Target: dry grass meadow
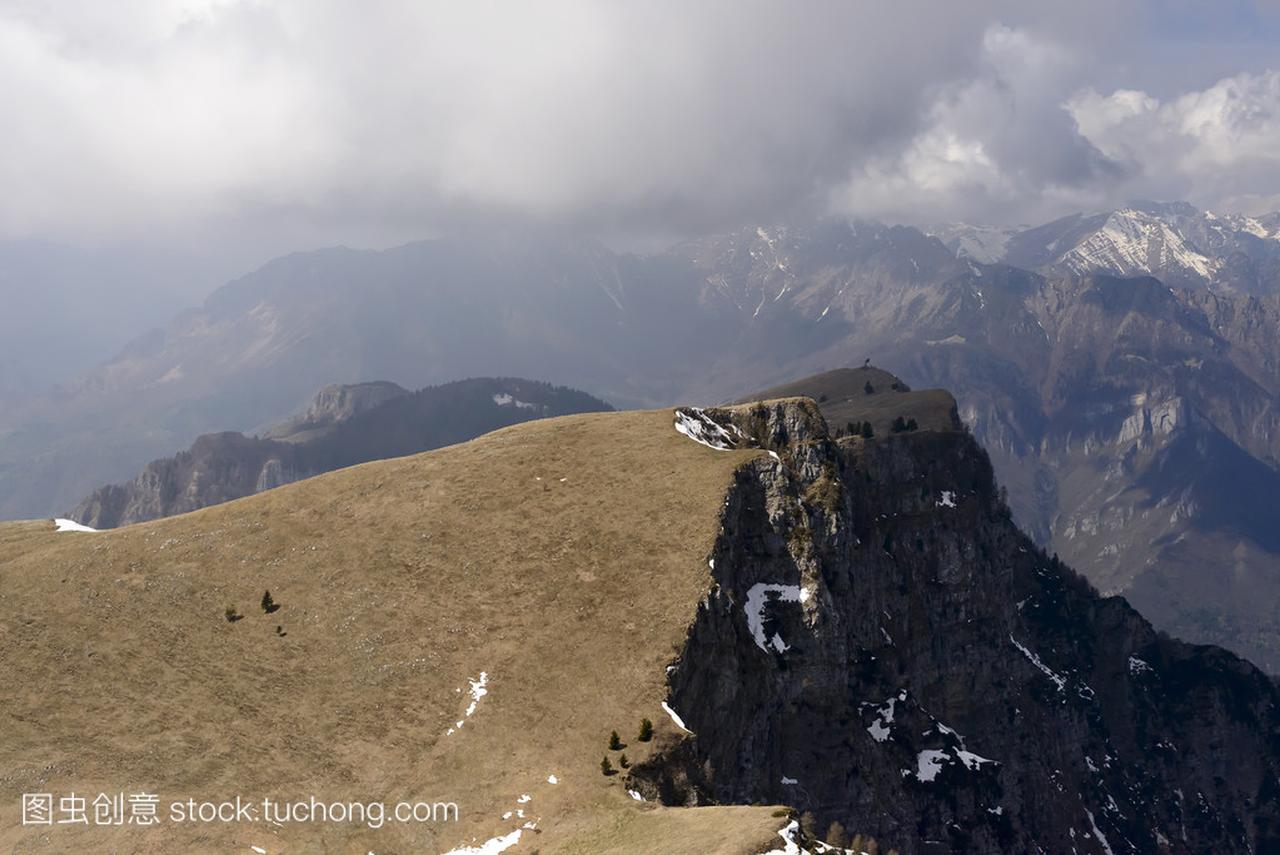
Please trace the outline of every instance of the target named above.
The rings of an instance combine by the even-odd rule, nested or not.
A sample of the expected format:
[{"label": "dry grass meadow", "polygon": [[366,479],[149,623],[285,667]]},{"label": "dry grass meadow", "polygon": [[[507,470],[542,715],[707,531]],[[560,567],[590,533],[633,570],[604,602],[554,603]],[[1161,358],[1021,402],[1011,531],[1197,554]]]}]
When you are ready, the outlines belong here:
[{"label": "dry grass meadow", "polygon": [[[768,808],[667,809],[635,801],[598,767],[611,729],[621,732],[633,760],[645,755],[634,734],[641,716],[652,719],[661,738],[674,727],[662,710],[665,672],[710,581],[706,563],[732,470],[758,451],[715,452],[676,433],[670,409],[656,412],[582,415],[519,425],[449,449],[347,469],[195,513],[100,533],[57,533],[49,520],[0,525],[0,850],[19,852],[440,852],[508,833],[530,821],[513,853],[747,853],[764,849],[783,822]],[[351,823],[175,823],[167,820],[169,802],[223,798],[335,801],[453,801],[460,807],[459,823],[397,824],[373,830]],[[18,818],[22,794],[158,794],[162,821],[155,827],[22,826]],[[488,689],[463,727],[448,735],[471,701],[468,684],[485,671]],[[266,615],[258,604],[268,588],[281,609]],[[244,618],[229,623],[228,605]]]}]

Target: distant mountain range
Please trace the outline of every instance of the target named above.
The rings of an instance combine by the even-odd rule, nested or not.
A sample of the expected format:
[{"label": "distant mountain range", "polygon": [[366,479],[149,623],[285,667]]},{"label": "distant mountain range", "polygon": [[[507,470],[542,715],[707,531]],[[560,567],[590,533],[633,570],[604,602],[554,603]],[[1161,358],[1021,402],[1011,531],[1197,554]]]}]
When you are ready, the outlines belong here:
[{"label": "distant mountain range", "polygon": [[381,382],[325,387],[305,412],[270,429],[261,437],[225,432],[200,436],[190,449],[175,456],[150,462],[132,482],[99,488],[80,503],[68,517],[99,530],[183,513],[242,497],[350,465],[416,453],[471,439],[486,432],[536,418],[613,410],[610,405],[584,393],[539,382],[509,378],[477,378],[426,388],[412,393],[392,383]]},{"label": "distant mountain range", "polygon": [[470,234],[376,252],[331,249],[288,256],[230,284],[60,394],[4,415],[0,428],[0,516],[39,516],[64,511],[99,484],[129,479],[148,461],[186,446],[195,435],[231,428],[262,433],[326,384],[382,378],[410,388],[474,375],[531,376],[579,388],[623,406],[734,400],[758,388],[873,359],[916,387],[945,387],[955,392],[960,416],[989,450],[1018,522],[1107,592],[1124,592],[1164,630],[1237,649],[1271,671],[1280,670],[1280,516],[1272,500],[1280,452],[1280,282],[1276,217],[1221,217],[1181,205],[1136,204],[1118,211],[1072,217],[1035,228],[998,231],[959,226],[934,231],[839,220],[740,229],[642,256],[615,253],[598,244],[539,235]]},{"label": "distant mountain range", "polygon": [[1009,229],[953,224],[929,230],[960,256],[984,263],[1001,262],[1030,269],[1080,275],[1100,270],[1126,276],[1151,275],[1173,286],[1204,288],[1217,292],[1273,295],[1280,286],[1280,212],[1262,216],[1222,215],[1197,209],[1186,203],[1136,202],[1119,210],[1088,214],[1074,214],[1040,226]]}]

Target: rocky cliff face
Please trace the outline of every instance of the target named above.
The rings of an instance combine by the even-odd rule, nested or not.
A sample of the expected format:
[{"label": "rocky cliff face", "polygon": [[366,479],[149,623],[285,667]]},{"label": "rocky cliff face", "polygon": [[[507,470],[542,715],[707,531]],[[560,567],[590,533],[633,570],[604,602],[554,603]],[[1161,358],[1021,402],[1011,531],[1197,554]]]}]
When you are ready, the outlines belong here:
[{"label": "rocky cliff face", "polygon": [[394,383],[382,381],[352,384],[336,384],[324,387],[316,395],[310,407],[303,413],[270,428],[264,432],[264,436],[295,442],[313,438],[341,423],[375,408],[392,399],[410,394],[408,390]]},{"label": "rocky cliff face", "polygon": [[1049,558],[1015,527],[999,496],[987,457],[966,431],[922,431],[872,439],[831,437],[815,403],[793,400],[709,412],[736,442],[753,442],[775,452],[741,469],[724,505],[721,534],[710,559],[715,581],[669,674],[670,705],[691,733],[671,742],[631,773],[632,786],[647,797],[673,803],[781,801],[816,814],[819,829],[837,820],[904,852],[1266,852],[1280,848],[1280,699],[1272,679],[1226,651],[1183,644],[1160,635],[1120,597],[1101,597],[1070,569]]},{"label": "rocky cliff face", "polygon": [[70,517],[94,528],[103,529],[183,513],[245,496],[317,474],[289,443],[247,437],[235,431],[200,436],[186,452],[151,462],[132,482],[102,487],[87,497],[71,512]]}]

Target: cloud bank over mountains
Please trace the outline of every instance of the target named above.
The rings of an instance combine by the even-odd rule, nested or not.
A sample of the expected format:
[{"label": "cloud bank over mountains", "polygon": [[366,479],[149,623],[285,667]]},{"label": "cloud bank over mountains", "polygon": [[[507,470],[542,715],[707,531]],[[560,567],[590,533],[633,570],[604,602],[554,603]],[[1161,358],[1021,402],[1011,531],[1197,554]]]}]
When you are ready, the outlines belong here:
[{"label": "cloud bank over mountains", "polygon": [[[1251,212],[1280,206],[1280,51],[1256,46],[1276,24],[1275,14],[1246,3],[1225,3],[1207,31],[1180,3],[1074,3],[1070,9],[1031,9],[1009,2],[854,4],[713,3],[587,4],[252,2],[248,0],[134,0],[119,4],[15,2],[0,8],[0,100],[11,117],[0,172],[0,237],[100,241],[270,234],[284,244],[399,241],[476,219],[530,219],[621,234],[687,234],[800,214],[834,212],[919,223],[948,219],[1024,222],[1141,197],[1184,198],[1203,206]],[[1221,62],[1196,63],[1215,45],[1253,45],[1225,78]],[[1161,92],[1150,70],[1155,56],[1180,57]],[[1202,50],[1178,55],[1179,39]]]}]

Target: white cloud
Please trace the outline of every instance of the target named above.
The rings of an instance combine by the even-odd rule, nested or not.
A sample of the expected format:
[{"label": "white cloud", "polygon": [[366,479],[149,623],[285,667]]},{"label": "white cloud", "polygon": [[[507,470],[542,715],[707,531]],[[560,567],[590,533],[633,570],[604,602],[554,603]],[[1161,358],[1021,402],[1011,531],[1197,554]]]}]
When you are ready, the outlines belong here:
[{"label": "white cloud", "polygon": [[1255,212],[1259,209],[1274,209],[1280,190],[1280,71],[1255,74],[1245,73],[1226,78],[1201,91],[1189,92],[1164,103],[1143,92],[1122,89],[1105,96],[1089,89],[1071,98],[1065,105],[1084,135],[1110,156],[1127,164],[1134,175],[1127,187],[1144,195],[1184,196],[1203,205]]},{"label": "white cloud", "polygon": [[944,88],[930,106],[924,127],[899,151],[853,167],[847,182],[833,190],[832,207],[838,211],[917,222],[963,219],[1034,222],[1076,210],[1106,209],[1135,198],[1185,199],[1205,207],[1229,211],[1275,210],[1280,195],[1280,72],[1240,73],[1201,90],[1186,92],[1165,102],[1144,91],[1118,88],[1105,95],[1084,83],[1092,69],[1076,53],[1027,31],[996,25],[986,32],[979,71]]}]

